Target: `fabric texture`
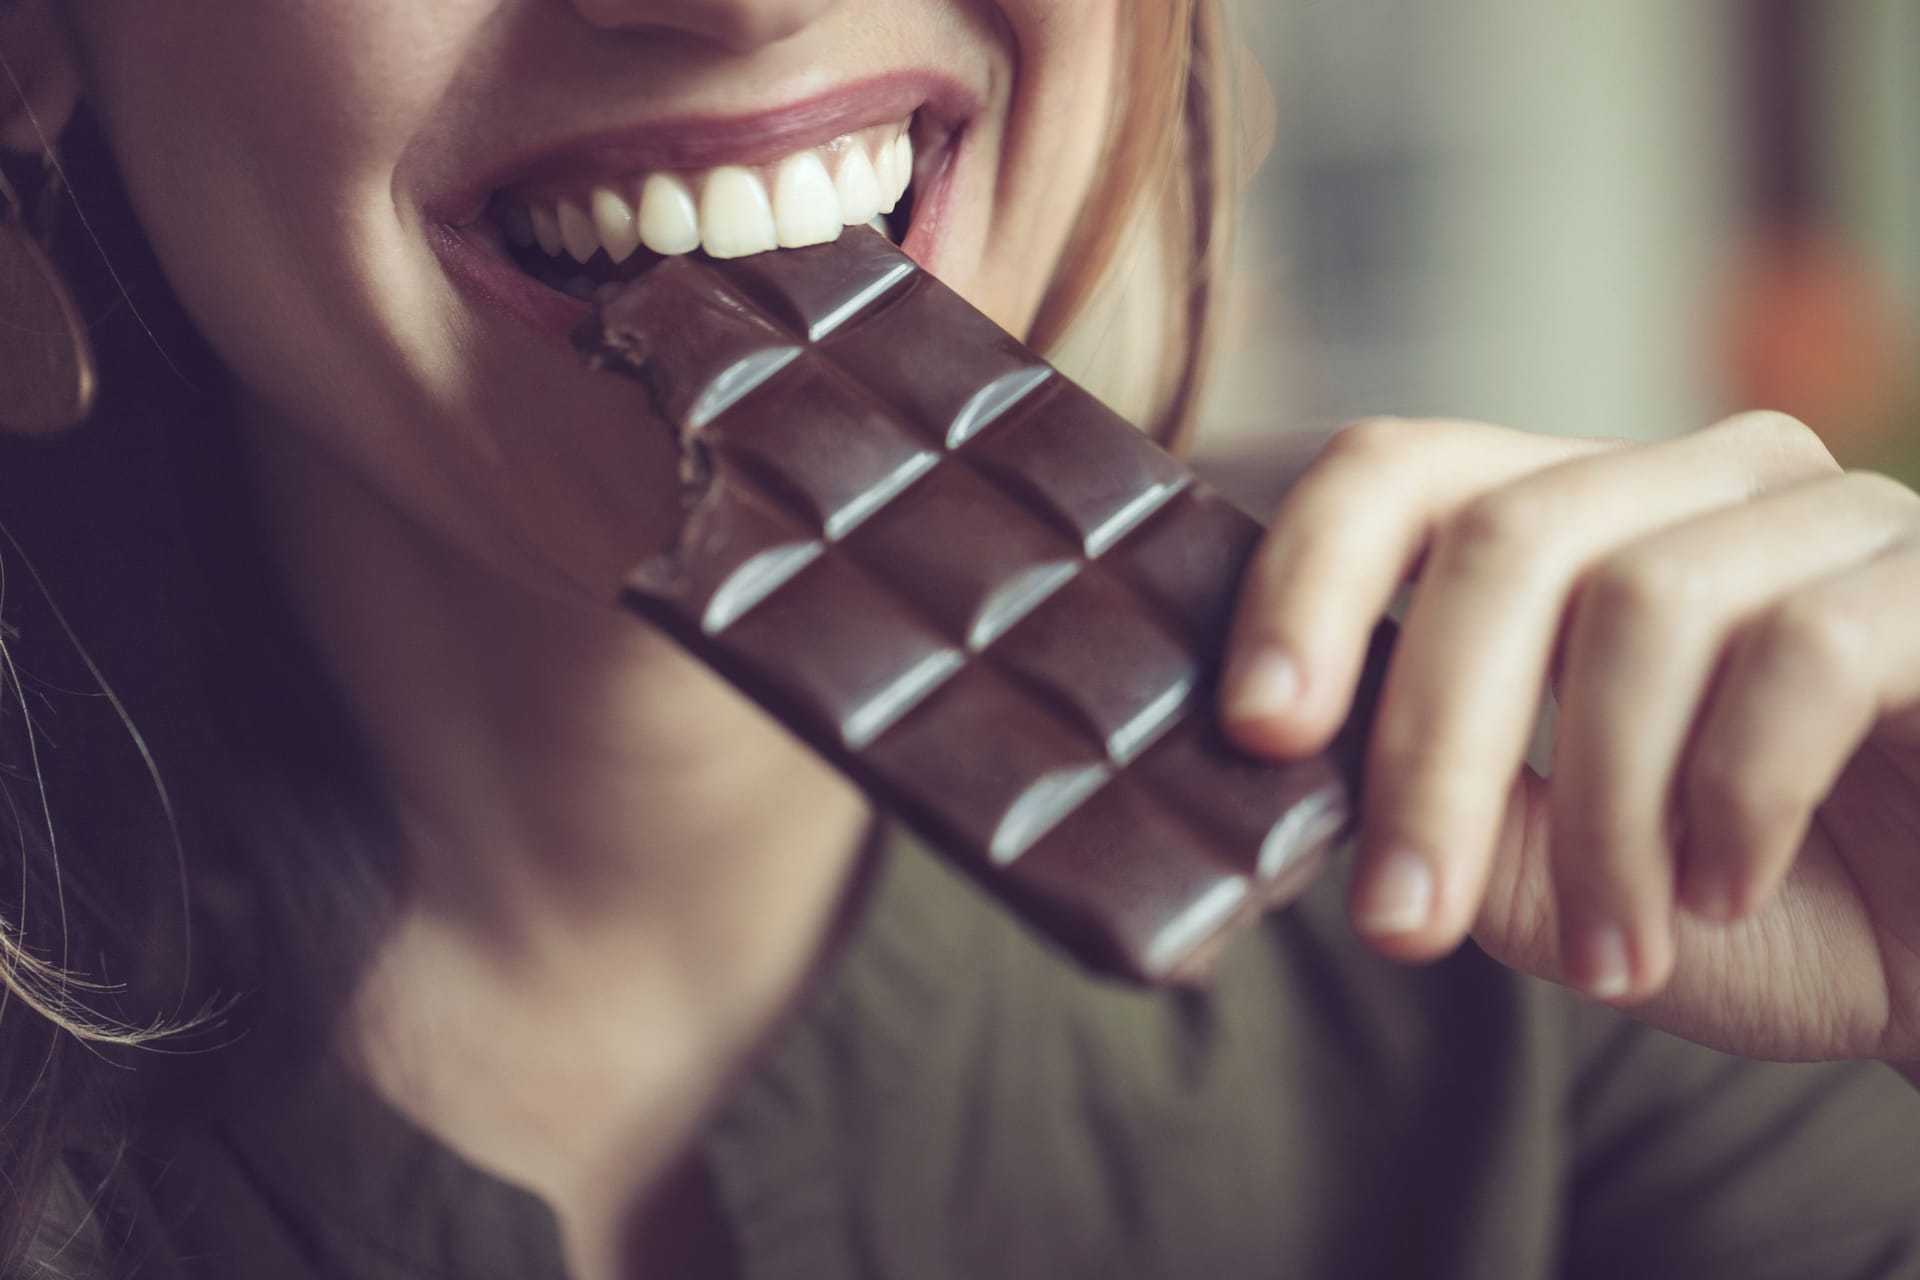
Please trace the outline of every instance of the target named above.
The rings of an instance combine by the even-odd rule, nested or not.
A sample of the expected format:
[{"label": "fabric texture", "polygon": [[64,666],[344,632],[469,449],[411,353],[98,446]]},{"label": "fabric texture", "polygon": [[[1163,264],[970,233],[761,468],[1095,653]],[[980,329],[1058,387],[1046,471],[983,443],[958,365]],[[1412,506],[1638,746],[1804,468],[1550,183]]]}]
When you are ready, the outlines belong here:
[{"label": "fabric texture", "polygon": [[[1920,1276],[1920,1094],[1879,1066],[1785,1066],[1744,1062],[1697,1048],[1504,970],[1470,947],[1438,965],[1408,971],[1376,958],[1350,935],[1332,882],[1236,945],[1206,992],[1147,996],[1089,979],[902,835],[885,854],[861,918],[796,1018],[776,1035],[708,1123],[700,1149],[747,1280],[1033,1280],[1293,1277],[1560,1280],[1880,1280]],[[126,1158],[141,1204],[112,1210],[141,1225],[140,1280],[563,1279],[554,1217],[538,1198],[474,1169],[354,1082],[317,1064],[309,1076],[268,1081],[215,1117],[154,1131]],[[43,1274],[87,1278],[86,1231],[71,1231]]]}]

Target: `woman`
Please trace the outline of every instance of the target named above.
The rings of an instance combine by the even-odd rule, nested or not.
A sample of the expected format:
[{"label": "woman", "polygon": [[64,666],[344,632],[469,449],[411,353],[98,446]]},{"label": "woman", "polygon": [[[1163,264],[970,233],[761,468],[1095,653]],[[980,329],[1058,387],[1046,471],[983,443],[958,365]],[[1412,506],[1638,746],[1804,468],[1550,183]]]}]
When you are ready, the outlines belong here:
[{"label": "woman", "polygon": [[[562,340],[574,244],[736,253],[818,236],[816,159],[851,221],[884,204],[903,129],[917,160],[895,231],[917,257],[1005,324],[1050,343],[1107,272],[1134,286],[1098,296],[1172,360],[1132,386],[1159,431],[1185,419],[1200,355],[1211,250],[1219,29],[1206,7],[1093,0],[344,0],[340,3],[7,0],[0,32],[13,82],[0,139],[26,157],[57,138],[130,303],[97,424],[55,449],[10,449],[4,464],[17,666],[9,786],[28,836],[12,976],[6,1057],[13,1229],[36,1264],[63,1275],[1920,1275],[1912,1093],[1879,1066],[1790,1069],[1729,1060],[1523,980],[1474,951],[1410,973],[1377,962],[1448,956],[1470,929],[1486,952],[1722,1051],[1920,1064],[1920,626],[1919,498],[1884,481],[1841,475],[1802,427],[1758,416],[1659,447],[1547,440],[1471,424],[1371,423],[1339,437],[1279,514],[1245,594],[1222,706],[1243,745],[1275,756],[1315,750],[1343,716],[1367,626],[1416,567],[1421,578],[1377,725],[1349,929],[1326,900],[1304,905],[1237,952],[1211,997],[1149,1001],[1086,982],[873,821],[861,798],[673,648],[603,606],[634,548],[657,545],[677,515],[666,433],[632,430],[628,389],[582,375]],[[1563,694],[1555,784],[1521,773],[1523,744],[1550,674]],[[46,957],[125,990],[63,1005]],[[877,194],[844,174],[865,147]],[[185,1030],[133,1050],[154,1018]]]}]

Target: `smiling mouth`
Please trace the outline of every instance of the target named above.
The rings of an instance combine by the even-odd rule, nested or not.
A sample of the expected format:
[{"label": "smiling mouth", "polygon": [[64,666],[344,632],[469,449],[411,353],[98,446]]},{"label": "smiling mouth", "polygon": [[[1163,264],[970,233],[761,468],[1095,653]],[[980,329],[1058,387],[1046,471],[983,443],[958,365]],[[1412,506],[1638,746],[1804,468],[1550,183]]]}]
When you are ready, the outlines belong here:
[{"label": "smiling mouth", "polygon": [[515,267],[547,287],[583,301],[602,299],[664,257],[700,251],[719,259],[830,242],[847,226],[873,225],[901,244],[912,226],[915,191],[943,165],[950,138],[927,137],[910,119],[845,134],[765,165],[724,164],[710,169],[640,172],[589,183],[545,183],[502,190],[489,202],[487,216]]}]

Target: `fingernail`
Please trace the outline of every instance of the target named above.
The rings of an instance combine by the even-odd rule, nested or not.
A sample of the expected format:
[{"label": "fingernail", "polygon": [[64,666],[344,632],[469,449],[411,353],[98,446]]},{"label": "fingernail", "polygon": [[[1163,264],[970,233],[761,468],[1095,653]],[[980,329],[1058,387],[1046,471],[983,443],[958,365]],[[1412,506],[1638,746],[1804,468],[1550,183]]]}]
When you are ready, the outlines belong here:
[{"label": "fingernail", "polygon": [[1292,657],[1280,647],[1268,646],[1257,650],[1242,664],[1234,676],[1226,704],[1227,717],[1236,720],[1260,719],[1289,713],[1297,703],[1300,686],[1299,669]]},{"label": "fingernail", "polygon": [[1632,987],[1629,951],[1625,932],[1616,925],[1595,925],[1574,936],[1565,961],[1569,982],[1595,999],[1605,1001],[1623,997]]},{"label": "fingernail", "polygon": [[1379,935],[1390,935],[1414,932],[1426,926],[1432,916],[1436,885],[1434,874],[1429,860],[1410,849],[1400,848],[1391,851],[1376,865],[1356,904],[1355,924],[1362,932]]}]

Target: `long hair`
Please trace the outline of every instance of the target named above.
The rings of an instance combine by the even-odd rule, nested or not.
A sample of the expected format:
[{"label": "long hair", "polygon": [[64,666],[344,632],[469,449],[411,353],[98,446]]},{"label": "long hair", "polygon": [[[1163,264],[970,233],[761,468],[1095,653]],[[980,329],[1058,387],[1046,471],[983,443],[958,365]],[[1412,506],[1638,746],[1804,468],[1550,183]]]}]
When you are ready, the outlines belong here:
[{"label": "long hair", "polygon": [[[71,195],[55,254],[93,324],[104,389],[92,421],[56,444],[0,440],[0,878],[0,1275],[14,1274],[51,1218],[49,1196],[83,1167],[96,1246],[110,1257],[133,1226],[115,1219],[115,1157],[156,1106],[179,1116],[241,1070],[260,1077],[289,1056],[332,1051],[346,999],[406,896],[406,866],[391,813],[365,746],[298,629],[263,553],[230,410],[231,380],[172,295],[120,186],[106,140],[83,110],[60,142]],[[1104,160],[1030,338],[1170,445],[1186,439],[1211,336],[1214,285],[1226,246],[1226,36],[1214,0],[1170,0],[1127,7]]]},{"label": "long hair", "polygon": [[[368,756],[285,605],[258,535],[230,408],[230,379],[189,323],[144,242],[95,121],[82,112],[61,140],[73,201],[55,255],[91,321],[104,383],[91,421],[58,443],[0,440],[0,801],[0,931],[0,1276],[28,1251],[56,1174],[78,1161],[104,1183],[141,1115],[215,1096],[237,1073],[271,1070],[279,1055],[313,1054],[326,1044],[359,968],[404,891],[404,867]],[[83,1188],[98,1211],[91,1233],[109,1250],[119,1230],[105,1186]]]}]

